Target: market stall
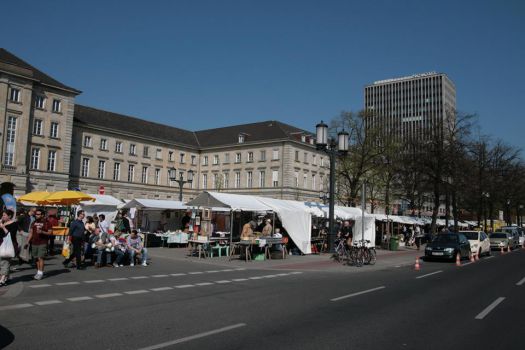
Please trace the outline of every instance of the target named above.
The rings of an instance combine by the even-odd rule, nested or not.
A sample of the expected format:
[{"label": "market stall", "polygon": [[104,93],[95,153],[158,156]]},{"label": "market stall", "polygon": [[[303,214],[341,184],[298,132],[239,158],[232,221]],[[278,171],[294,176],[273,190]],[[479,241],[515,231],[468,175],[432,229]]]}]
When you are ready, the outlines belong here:
[{"label": "market stall", "polygon": [[84,209],[86,216],[92,216],[95,214],[99,215],[102,214],[105,216],[107,222],[110,223],[114,221],[118,212],[118,206],[124,202],[110,195],[90,194],[91,197],[95,198],[95,201],[81,201],[77,207],[77,212]]}]

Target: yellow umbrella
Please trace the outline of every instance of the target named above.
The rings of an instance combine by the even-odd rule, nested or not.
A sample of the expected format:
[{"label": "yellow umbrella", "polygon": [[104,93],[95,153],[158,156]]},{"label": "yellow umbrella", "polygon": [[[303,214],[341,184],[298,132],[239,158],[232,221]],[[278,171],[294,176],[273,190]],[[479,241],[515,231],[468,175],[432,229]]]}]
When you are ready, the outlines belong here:
[{"label": "yellow umbrella", "polygon": [[37,204],[46,204],[46,201],[47,197],[51,195],[51,193],[46,191],[37,191],[29,193],[28,193],[19,197],[18,197],[17,201],[22,202],[29,202]]},{"label": "yellow umbrella", "polygon": [[89,195],[79,191],[59,191],[51,194],[45,198],[45,202],[49,204],[62,205],[72,205],[79,204],[80,201],[95,201],[96,199]]}]

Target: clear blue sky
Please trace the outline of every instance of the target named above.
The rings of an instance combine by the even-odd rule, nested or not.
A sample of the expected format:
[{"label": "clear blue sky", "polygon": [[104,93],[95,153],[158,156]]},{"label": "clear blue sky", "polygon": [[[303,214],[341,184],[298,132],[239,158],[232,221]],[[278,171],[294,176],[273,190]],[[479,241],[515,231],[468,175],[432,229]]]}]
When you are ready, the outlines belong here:
[{"label": "clear blue sky", "polygon": [[430,71],[445,72],[456,83],[458,111],[477,114],[483,132],[505,140],[516,147],[524,148],[525,122],[525,1],[516,0],[470,1],[379,0],[357,1],[304,0],[172,1],[35,1],[3,1],[0,45],[64,83],[83,91],[76,101],[83,104],[193,130],[274,119],[313,131],[320,119],[329,120],[344,110],[360,110],[363,106],[363,86],[376,80]]}]

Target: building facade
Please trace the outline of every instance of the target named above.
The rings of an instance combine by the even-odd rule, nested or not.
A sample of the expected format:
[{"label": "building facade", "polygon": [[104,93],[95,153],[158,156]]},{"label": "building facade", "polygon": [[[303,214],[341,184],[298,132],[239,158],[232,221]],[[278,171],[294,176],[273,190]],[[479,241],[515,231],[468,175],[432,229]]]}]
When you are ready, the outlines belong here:
[{"label": "building facade", "polygon": [[367,128],[379,128],[384,135],[394,137],[403,140],[423,137],[423,131],[439,130],[445,123],[455,118],[456,104],[456,90],[453,82],[443,73],[431,72],[404,77],[377,81],[365,87],[364,94],[364,105],[367,112]]},{"label": "building facade", "polygon": [[38,190],[78,189],[90,193],[97,193],[102,185],[105,193],[121,198],[179,199],[179,186],[172,176],[187,178],[190,171],[194,174],[193,181],[183,186],[183,201],[191,199],[204,190],[266,196],[285,199],[319,201],[319,192],[326,190],[329,170],[327,156],[315,149],[314,134],[277,121],[269,121],[197,131],[191,131],[85,106],[75,104],[75,97],[81,92],[60,83],[5,50],[0,49],[0,115],[2,158],[0,181],[14,183],[16,195]]}]

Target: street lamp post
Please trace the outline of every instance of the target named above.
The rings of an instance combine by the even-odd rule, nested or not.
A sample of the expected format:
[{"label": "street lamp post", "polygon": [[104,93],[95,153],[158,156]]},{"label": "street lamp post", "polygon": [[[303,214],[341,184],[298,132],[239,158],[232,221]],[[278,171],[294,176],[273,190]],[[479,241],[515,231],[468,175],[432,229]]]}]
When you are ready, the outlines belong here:
[{"label": "street lamp post", "polygon": [[335,238],[334,211],[335,201],[334,203],[335,195],[335,181],[336,155],[345,155],[348,151],[348,140],[349,134],[343,130],[337,134],[337,141],[333,138],[328,139],[328,126],[322,121],[316,125],[316,148],[324,152],[329,156],[330,164],[329,191],[329,227],[328,240],[329,250],[332,254],[335,248],[334,244]]},{"label": "street lamp post", "polygon": [[187,178],[188,179],[184,180],[182,171],[180,172],[178,180],[176,174],[176,169],[172,168],[169,171],[169,177],[170,181],[173,181],[178,183],[179,187],[179,201],[183,202],[182,201],[183,195],[183,188],[184,184],[189,183],[191,184],[193,180],[193,172],[192,170],[188,170],[187,174]]},{"label": "street lamp post", "polygon": [[482,202],[484,202],[485,203],[483,207],[484,207],[484,213],[483,211],[484,221],[484,231],[487,231],[487,200],[490,196],[491,195],[487,192],[483,192],[482,195]]},{"label": "street lamp post", "polygon": [[506,213],[507,211],[506,219],[507,225],[510,226],[512,225],[511,211],[510,207],[510,203],[511,203],[510,199],[507,199],[506,204]]},{"label": "street lamp post", "polygon": [[322,200],[323,204],[326,204],[327,199],[328,201],[329,195],[329,194],[321,190],[319,193],[319,198]]}]

